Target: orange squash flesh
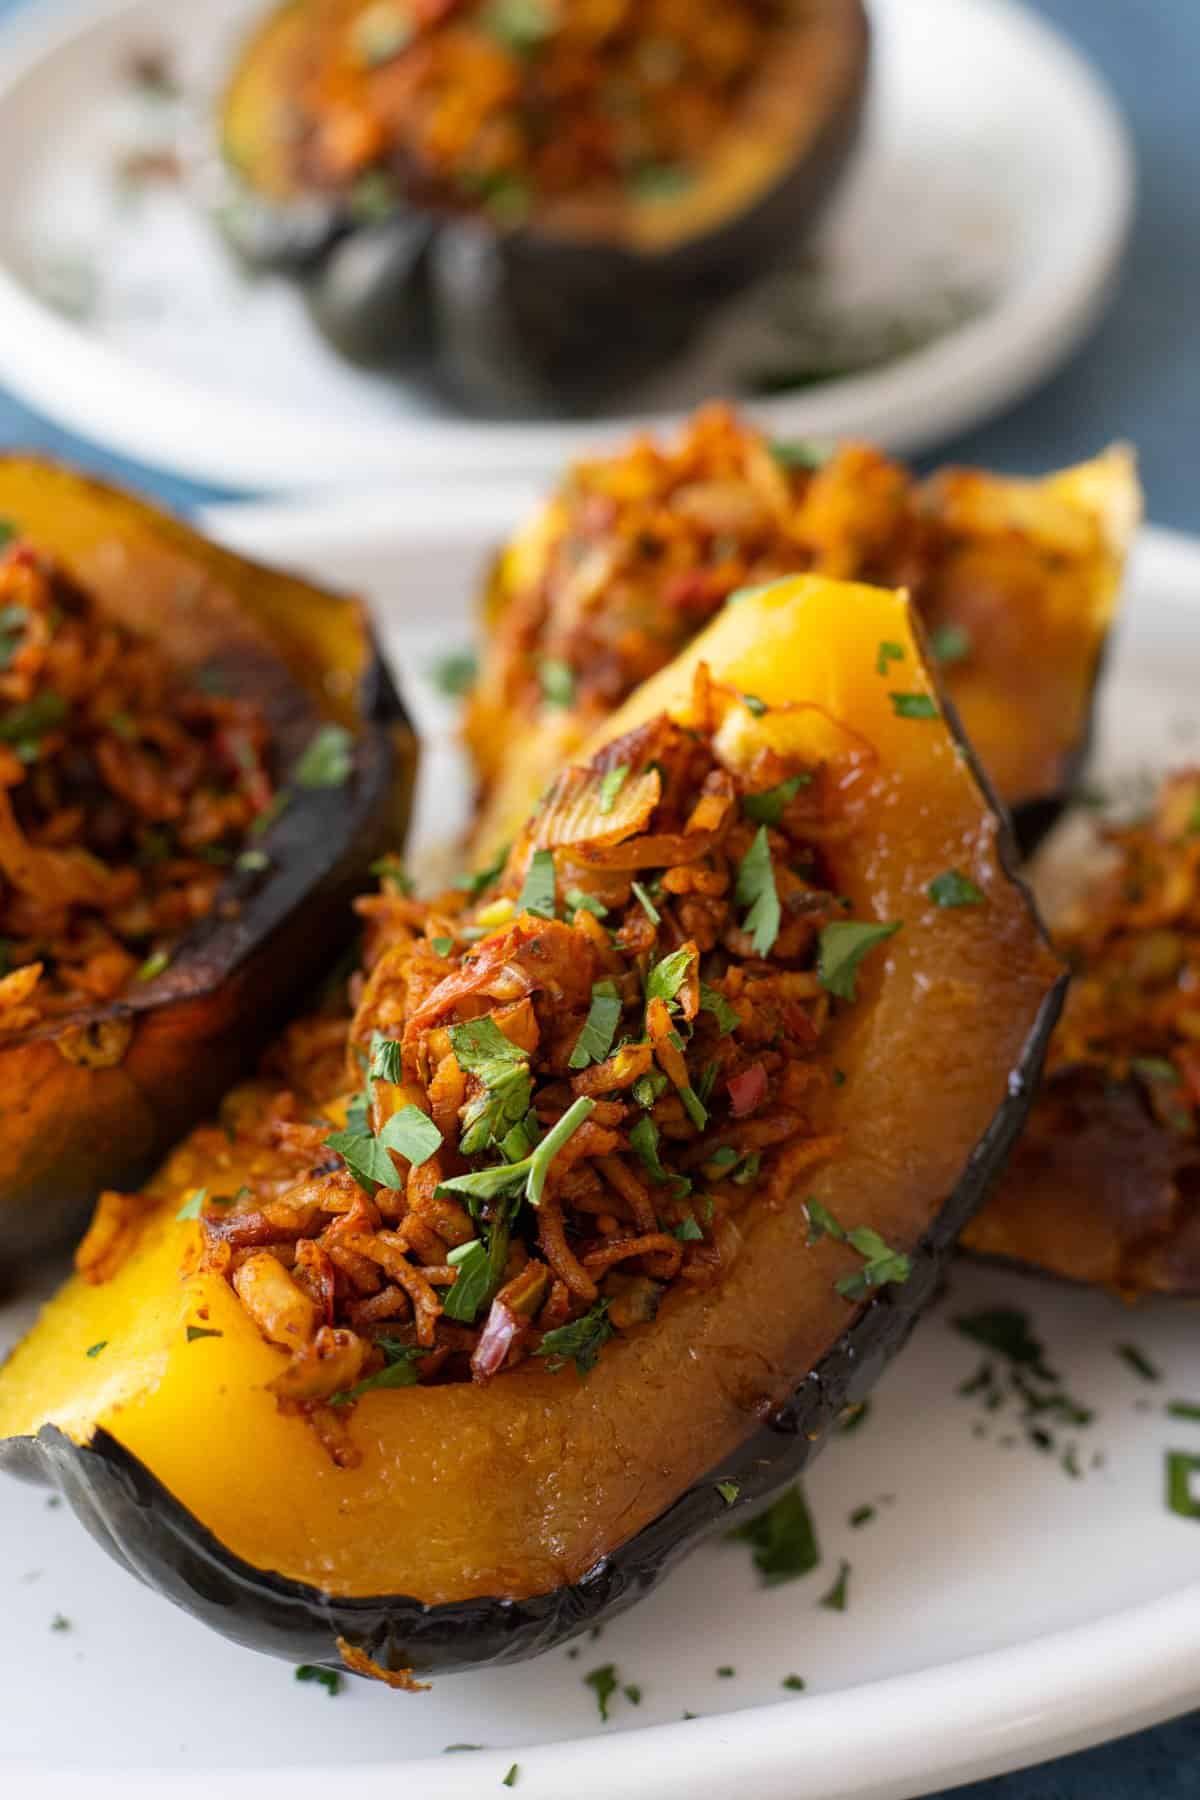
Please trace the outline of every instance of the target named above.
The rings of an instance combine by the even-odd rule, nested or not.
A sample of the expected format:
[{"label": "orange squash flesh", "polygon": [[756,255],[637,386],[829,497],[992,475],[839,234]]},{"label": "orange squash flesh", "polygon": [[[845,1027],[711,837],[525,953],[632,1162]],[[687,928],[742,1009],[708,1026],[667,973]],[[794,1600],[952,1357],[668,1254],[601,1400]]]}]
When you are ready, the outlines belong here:
[{"label": "orange squash flesh", "polygon": [[[483,1387],[464,1383],[367,1393],[350,1422],[362,1465],[338,1470],[301,1420],[281,1414],[265,1386],[282,1365],[220,1277],[181,1271],[200,1229],[175,1217],[183,1198],[200,1184],[228,1191],[240,1178],[231,1160],[215,1171],[185,1142],[151,1186],[160,1205],[135,1252],[107,1285],[67,1284],[0,1374],[0,1454],[37,1455],[36,1433],[54,1426],[77,1446],[116,1444],[204,1526],[222,1555],[338,1600],[403,1594],[424,1603],[546,1595],[578,1581],[737,1449],[865,1315],[895,1306],[900,1340],[904,1291],[855,1305],[833,1288],[859,1258],[828,1239],[810,1248],[802,1200],[774,1214],[750,1202],[742,1255],[716,1290],[669,1293],[655,1322],[612,1340],[587,1379],[526,1364]],[[720,746],[735,761],[771,735],[804,756],[844,762],[851,837],[838,849],[839,878],[856,916],[903,921],[903,928],[862,966],[857,1003],[840,1007],[830,1029],[830,1056],[847,1078],[835,1092],[834,1128],[846,1132],[846,1148],[805,1186],[847,1225],[870,1225],[902,1251],[936,1244],[940,1219],[965,1181],[976,1199],[1003,1148],[988,1133],[1034,1071],[1060,978],[1022,891],[1002,865],[999,821],[944,719],[897,716],[891,692],[938,700],[903,596],[804,577],[745,597],[605,726],[606,739],[664,711],[685,717],[697,661],[721,680],[770,704],[803,703],[760,719],[739,709]],[[986,897],[979,907],[939,908],[928,897],[929,882],[951,866],[970,876]],[[877,759],[852,775],[846,753],[866,742]],[[880,676],[876,659],[883,640],[903,651]],[[189,1324],[216,1335],[188,1339]]]}]

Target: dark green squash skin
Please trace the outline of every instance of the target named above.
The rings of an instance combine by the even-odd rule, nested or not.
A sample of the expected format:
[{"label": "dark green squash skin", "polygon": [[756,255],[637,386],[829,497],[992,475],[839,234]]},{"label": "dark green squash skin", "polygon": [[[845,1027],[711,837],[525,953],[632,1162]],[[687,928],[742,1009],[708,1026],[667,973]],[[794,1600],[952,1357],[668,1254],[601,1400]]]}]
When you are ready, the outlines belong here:
[{"label": "dark green squash skin", "polygon": [[870,32],[860,0],[853,0],[846,29],[853,34],[856,63],[852,79],[797,158],[748,207],[711,230],[659,253],[639,253],[617,242],[579,242],[539,233],[533,225],[500,232],[483,219],[406,209],[396,212],[392,247],[387,219],[366,224],[349,215],[344,202],[315,196],[280,204],[255,191],[246,172],[225,167],[230,201],[222,210],[222,228],[245,260],[294,274],[302,281],[316,325],[342,355],[368,366],[404,367],[464,408],[483,413],[583,413],[612,398],[614,387],[647,375],[680,350],[718,304],[793,251],[830,198],[857,142],[866,101]]},{"label": "dark green squash skin", "polygon": [[[120,1563],[157,1591],[235,1642],[293,1661],[343,1668],[337,1639],[361,1649],[384,1669],[440,1674],[525,1660],[617,1615],[650,1591],[682,1556],[712,1534],[743,1520],[800,1471],[827,1441],[847,1407],[861,1401],[908,1336],[935,1291],[959,1233],[986,1198],[1024,1126],[1066,988],[1065,973],[1044,1000],[1019,1059],[1009,1076],[1007,1094],[934,1223],[913,1253],[910,1279],[875,1294],[782,1406],[775,1408],[743,1444],[646,1527],[599,1562],[578,1582],[529,1599],[488,1598],[431,1606],[405,1595],[343,1600],[253,1567],[229,1553],[197,1519],[171,1496],[143,1464],[103,1431],[83,1449],[51,1426],[32,1438],[0,1440],[0,1470],[59,1487],[85,1526]],[[735,1505],[727,1506],[714,1485],[719,1480],[741,1484]],[[998,843],[1005,872],[1014,870],[1013,844],[1005,831]]]},{"label": "dark green squash skin", "polygon": [[[291,787],[289,803],[259,841],[271,862],[264,871],[230,871],[211,914],[182,939],[166,972],[108,1005],[53,1021],[29,1038],[53,1037],[64,1025],[128,1023],[131,1039],[118,1067],[129,1075],[121,1101],[87,1099],[76,1116],[60,1118],[58,1131],[32,1139],[0,1185],[0,1275],[18,1282],[26,1264],[77,1236],[101,1187],[136,1190],[188,1128],[215,1109],[221,1097],[254,1063],[305,991],[315,988],[355,936],[354,898],[368,885],[371,862],[403,841],[415,781],[416,739],[364,613],[359,622],[367,657],[354,700],[352,768],[347,782],[330,788]],[[281,755],[281,784],[321,723],[321,713],[278,664],[240,655],[209,664],[230,693],[250,692],[263,706]],[[201,540],[184,526],[97,482],[87,487],[151,522],[160,517],[176,543]],[[10,1086],[2,1098],[3,1113],[21,1143],[22,1096]],[[255,566],[237,559],[250,576]]]}]

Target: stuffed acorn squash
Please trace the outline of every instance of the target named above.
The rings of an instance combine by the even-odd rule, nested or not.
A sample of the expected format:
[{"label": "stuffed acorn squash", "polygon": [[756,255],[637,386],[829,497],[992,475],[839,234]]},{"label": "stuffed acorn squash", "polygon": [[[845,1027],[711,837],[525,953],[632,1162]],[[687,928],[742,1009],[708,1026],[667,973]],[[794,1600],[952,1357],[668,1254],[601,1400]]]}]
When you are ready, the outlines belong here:
[{"label": "stuffed acorn squash", "polygon": [[510,839],[551,773],[636,686],[680,652],[738,589],[800,570],[908,587],[920,612],[944,681],[972,742],[1028,850],[1053,819],[1069,794],[1087,748],[1094,691],[1141,500],[1131,455],[1117,447],[1088,463],[1033,482],[947,468],[923,483],[877,451],[852,444],[827,457],[805,445],[774,444],[718,405],[699,412],[674,445],[642,438],[621,454],[578,464],[497,559],[483,600],[481,669],[466,716],[466,733],[481,785],[475,845],[481,854]]},{"label": "stuffed acorn squash", "polygon": [[414,748],[362,611],[351,603],[238,559],[138,501],[50,465],[9,457],[0,466],[0,713],[0,1261],[22,1257],[65,1235],[100,1188],[136,1182],[252,1061],[292,996],[317,980],[351,931],[350,901],[376,855],[404,827]]},{"label": "stuffed acorn squash", "polygon": [[1022,1122],[1060,997],[1060,973],[1008,863],[1004,828],[942,708],[902,596],[804,577],[746,596],[610,719],[585,760],[562,771],[502,865],[436,902],[415,902],[395,879],[367,903],[367,959],[340,1071],[302,1051],[306,1026],[291,1033],[274,1083],[243,1089],[175,1152],[115,1238],[103,1234],[0,1375],[0,1462],[57,1483],[101,1542],[145,1579],[228,1635],[294,1660],[335,1662],[405,1685],[419,1672],[520,1659],[637,1599],[687,1546],[795,1473],[904,1340],[962,1223],[981,1200]]},{"label": "stuffed acorn squash", "polygon": [[861,0],[714,0],[690,10],[674,0],[619,0],[600,9],[559,0],[290,0],[267,17],[244,50],[223,102],[220,134],[235,193],[223,216],[238,246],[253,259],[295,266],[305,278],[316,318],[339,348],[363,360],[418,356],[462,403],[588,406],[611,397],[613,384],[670,356],[710,306],[789,252],[832,188],[856,137],[865,86],[868,35]]},{"label": "stuffed acorn squash", "polygon": [[1104,1285],[1129,1298],[1156,1293],[1200,1295],[1200,929],[1200,774],[1189,770],[1165,781],[1148,816],[1104,831],[1101,859],[1059,919],[1055,942],[1075,973],[1062,1021],[1051,1042],[1045,1081],[1004,1180],[963,1241],[981,1254],[1028,1262],[1069,1279]]}]

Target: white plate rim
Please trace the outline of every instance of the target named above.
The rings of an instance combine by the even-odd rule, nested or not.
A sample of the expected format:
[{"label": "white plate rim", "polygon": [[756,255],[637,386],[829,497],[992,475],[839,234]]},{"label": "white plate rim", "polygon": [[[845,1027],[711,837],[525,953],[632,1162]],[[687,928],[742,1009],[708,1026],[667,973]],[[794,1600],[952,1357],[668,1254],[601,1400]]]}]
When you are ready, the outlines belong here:
[{"label": "white plate rim", "polygon": [[[226,487],[269,492],[343,486],[413,472],[445,478],[546,471],[586,447],[616,443],[633,427],[669,427],[677,414],[599,422],[480,425],[465,421],[358,424],[345,432],[281,408],[214,396],[177,377],[144,368],[92,339],[80,327],[54,314],[0,264],[0,375],[31,404],[65,426],[136,459]],[[1021,39],[1027,57],[1052,65],[1060,94],[1059,121],[1078,135],[1078,162],[1091,170],[1089,219],[1073,218],[1072,230],[1083,230],[1073,263],[882,371],[844,378],[807,393],[748,405],[748,412],[795,435],[867,437],[912,453],[999,410],[1043,379],[1089,330],[1109,295],[1131,225],[1136,185],[1134,152],[1126,126],[1104,81],[1067,39],[1017,0],[957,0]],[[137,0],[56,0],[52,7],[3,26],[6,73],[0,81],[0,118],[8,94],[78,34],[117,24]]]}]

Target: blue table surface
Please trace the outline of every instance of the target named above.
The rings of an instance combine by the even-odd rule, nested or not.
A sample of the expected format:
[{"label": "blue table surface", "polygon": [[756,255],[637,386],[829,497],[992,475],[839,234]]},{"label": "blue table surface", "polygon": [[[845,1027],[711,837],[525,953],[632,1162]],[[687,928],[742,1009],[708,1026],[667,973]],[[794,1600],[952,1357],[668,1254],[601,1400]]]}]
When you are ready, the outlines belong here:
[{"label": "blue table surface", "polygon": [[[980,429],[938,448],[938,460],[951,458],[1019,471],[1051,467],[1088,454],[1109,437],[1126,437],[1138,445],[1152,520],[1200,532],[1200,161],[1200,0],[1034,0],[1035,5],[1089,53],[1121,100],[1136,136],[1140,170],[1140,208],[1128,259],[1110,311],[1090,340],[1042,390]],[[958,1800],[1196,1800],[1200,1793],[1200,1719],[1200,1713],[1054,1764],[955,1790]],[[131,482],[181,508],[230,495],[128,462],[56,428],[0,389],[0,444],[44,448],[91,468]],[[0,0],[1,18],[37,0]]]}]

